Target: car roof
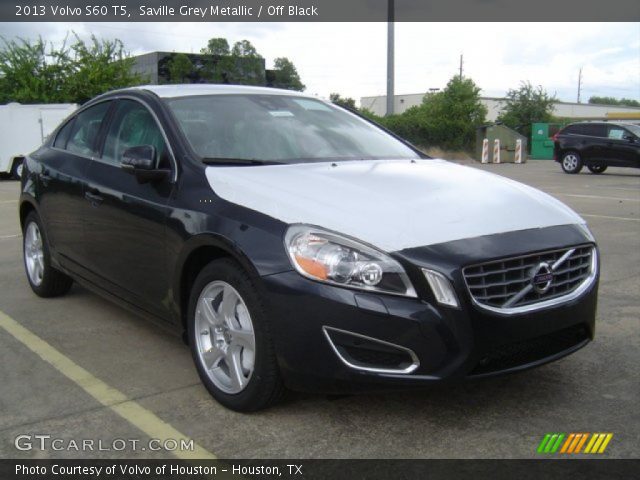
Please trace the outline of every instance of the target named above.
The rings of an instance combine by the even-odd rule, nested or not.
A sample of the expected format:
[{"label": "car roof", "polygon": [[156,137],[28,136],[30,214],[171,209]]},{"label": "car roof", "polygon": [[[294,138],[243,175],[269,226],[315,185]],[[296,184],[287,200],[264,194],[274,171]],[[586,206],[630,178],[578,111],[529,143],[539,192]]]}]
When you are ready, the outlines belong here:
[{"label": "car roof", "polygon": [[236,94],[263,95],[282,95],[312,98],[316,97],[296,91],[266,87],[220,84],[172,84],[168,85],[142,85],[114,91],[108,93],[122,93],[128,91],[143,90],[151,92],[162,98],[169,98],[193,96],[208,95]]},{"label": "car roof", "polygon": [[591,121],[592,120],[589,120],[585,121],[581,121],[573,122],[567,125],[567,126],[574,125],[582,125],[586,124],[593,125],[609,125],[622,126],[629,125],[629,123],[622,122],[618,121],[597,120]]}]

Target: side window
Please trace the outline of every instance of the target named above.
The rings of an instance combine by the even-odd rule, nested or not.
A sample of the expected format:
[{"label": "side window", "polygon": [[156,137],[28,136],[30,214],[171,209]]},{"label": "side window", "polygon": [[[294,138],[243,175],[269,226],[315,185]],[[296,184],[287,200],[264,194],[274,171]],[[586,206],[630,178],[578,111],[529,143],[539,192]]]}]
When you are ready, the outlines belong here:
[{"label": "side window", "polygon": [[622,140],[624,135],[627,134],[626,130],[620,127],[614,126],[610,126],[609,129],[608,134],[608,138],[611,139]]},{"label": "side window", "polygon": [[592,136],[597,137],[606,137],[606,126],[601,124],[583,124],[584,131],[584,135]]},{"label": "side window", "polygon": [[145,145],[150,145],[155,148],[159,166],[165,168],[169,168],[167,149],[162,133],[153,116],[145,106],[133,100],[120,100],[106,136],[102,159],[115,165],[119,165],[125,150],[131,147]]},{"label": "side window", "polygon": [[76,118],[71,131],[67,145],[67,150],[74,153],[89,156],[96,154],[95,146],[96,142],[96,138],[103,120],[107,112],[111,102],[103,102],[80,113]]},{"label": "side window", "polygon": [[69,136],[74,124],[75,118],[73,118],[64,125],[59,131],[55,139],[53,146],[61,149],[65,149]]},{"label": "side window", "polygon": [[564,129],[563,133],[566,134],[570,134],[574,135],[579,134],[583,134],[582,129],[581,130],[582,125],[569,125]]}]

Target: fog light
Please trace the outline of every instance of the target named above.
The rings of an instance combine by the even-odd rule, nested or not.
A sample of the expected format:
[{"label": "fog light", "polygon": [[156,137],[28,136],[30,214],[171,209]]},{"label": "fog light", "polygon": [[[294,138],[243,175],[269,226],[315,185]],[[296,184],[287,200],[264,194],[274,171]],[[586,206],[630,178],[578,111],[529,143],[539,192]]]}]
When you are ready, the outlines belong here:
[{"label": "fog light", "polygon": [[455,292],[449,280],[442,274],[436,271],[422,268],[422,270],[438,303],[449,306],[458,308],[459,306]]}]

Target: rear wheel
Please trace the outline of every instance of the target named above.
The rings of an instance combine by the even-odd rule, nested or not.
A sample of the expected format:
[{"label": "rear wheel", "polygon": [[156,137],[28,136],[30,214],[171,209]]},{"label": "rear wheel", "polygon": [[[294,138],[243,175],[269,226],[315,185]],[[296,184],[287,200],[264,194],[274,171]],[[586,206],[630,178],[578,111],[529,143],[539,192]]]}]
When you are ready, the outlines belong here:
[{"label": "rear wheel", "polygon": [[23,230],[23,258],[28,281],[32,289],[38,296],[45,297],[53,297],[62,295],[68,292],[71,287],[73,282],[71,278],[51,266],[50,252],[46,237],[39,218],[35,212],[31,212],[26,218]]},{"label": "rear wheel", "polygon": [[576,174],[580,172],[583,166],[582,161],[579,154],[573,151],[568,151],[570,152],[565,152],[562,156],[561,162],[562,168],[565,173],[572,174]]},{"label": "rear wheel", "polygon": [[266,408],[280,399],[284,390],[272,343],[266,311],[259,294],[251,278],[232,259],[220,259],[212,262],[204,268],[195,281],[189,302],[188,323],[189,344],[200,378],[210,393],[219,403],[233,410],[247,412]]},{"label": "rear wheel", "polygon": [[591,165],[588,165],[588,169],[593,173],[596,174],[600,174],[604,172],[607,168],[607,165],[599,164],[595,164]]}]

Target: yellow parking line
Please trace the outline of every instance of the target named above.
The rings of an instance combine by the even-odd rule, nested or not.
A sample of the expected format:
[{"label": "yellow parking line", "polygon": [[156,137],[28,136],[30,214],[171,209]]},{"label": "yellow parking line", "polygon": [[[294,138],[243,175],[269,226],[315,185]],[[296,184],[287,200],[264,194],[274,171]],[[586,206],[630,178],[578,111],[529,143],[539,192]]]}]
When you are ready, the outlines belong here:
[{"label": "yellow parking line", "polygon": [[[0,310],[0,327],[84,390],[101,404],[110,409],[150,437],[159,440],[163,443],[168,439],[189,441],[188,437],[133,400],[128,399],[126,395],[102,381],[64,355],[49,344]],[[214,455],[193,441],[193,451],[171,451],[176,457],[187,460],[202,459],[216,459]]]}]

